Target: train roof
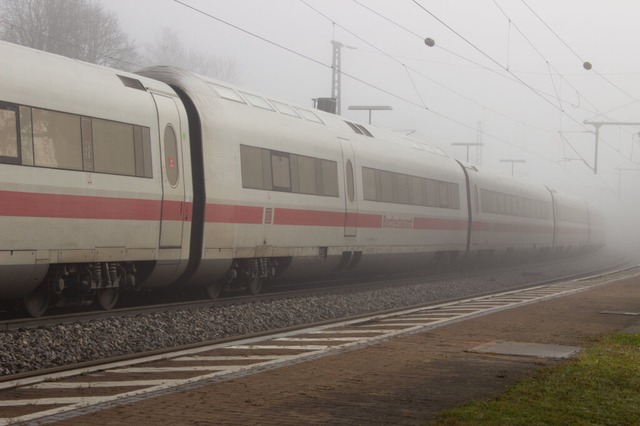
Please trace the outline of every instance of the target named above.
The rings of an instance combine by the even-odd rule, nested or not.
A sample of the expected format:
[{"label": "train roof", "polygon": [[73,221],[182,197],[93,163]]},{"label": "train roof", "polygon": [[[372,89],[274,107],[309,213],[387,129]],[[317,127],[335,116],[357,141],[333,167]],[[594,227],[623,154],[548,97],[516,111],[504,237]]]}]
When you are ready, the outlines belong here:
[{"label": "train roof", "polygon": [[[2,100],[28,106],[37,104],[40,108],[63,111],[76,114],[135,123],[148,119],[149,108],[143,108],[152,101],[147,90],[151,88],[155,92],[176,94],[169,86],[159,81],[123,71],[117,70],[6,42],[0,40],[0,57],[4,58],[0,71]],[[6,84],[9,80],[13,84]]]},{"label": "train roof", "polygon": [[376,141],[418,150],[444,157],[451,158],[446,152],[436,145],[422,140],[373,126],[346,119],[343,117],[313,108],[303,107],[275,97],[262,94],[230,83],[220,81],[175,67],[167,66],[156,66],[142,69],[139,74],[163,81],[172,86],[180,88],[191,98],[197,98],[205,94],[212,95],[224,100],[244,104],[250,107],[270,111],[279,115],[285,119],[296,119],[311,122],[341,131],[352,132],[355,137],[375,137]]}]

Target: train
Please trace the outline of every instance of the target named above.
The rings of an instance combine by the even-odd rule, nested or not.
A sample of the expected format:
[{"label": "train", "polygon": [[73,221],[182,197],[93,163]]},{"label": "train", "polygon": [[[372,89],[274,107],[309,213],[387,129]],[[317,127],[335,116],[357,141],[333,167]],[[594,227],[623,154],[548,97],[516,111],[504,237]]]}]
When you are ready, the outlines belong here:
[{"label": "train", "polygon": [[373,271],[400,271],[470,259],[526,257],[601,247],[604,243],[604,220],[588,202],[540,185],[503,177],[453,158],[436,145],[319,110],[302,106],[169,66],[153,66],[134,73],[115,70],[0,41],[0,237],[0,301],[21,304],[29,315],[42,316],[49,307],[94,303],[111,310],[123,291],[200,288],[214,299],[222,289],[242,289],[257,295],[265,281],[280,278],[298,279],[340,273],[363,274]]}]

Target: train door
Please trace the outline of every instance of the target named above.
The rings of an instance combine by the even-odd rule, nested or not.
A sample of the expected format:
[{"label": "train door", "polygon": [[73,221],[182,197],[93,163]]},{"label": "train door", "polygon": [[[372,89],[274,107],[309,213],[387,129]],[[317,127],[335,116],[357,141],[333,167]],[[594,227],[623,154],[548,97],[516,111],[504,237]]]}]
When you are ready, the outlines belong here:
[{"label": "train door", "polygon": [[181,125],[179,112],[173,98],[154,93],[153,97],[157,105],[159,123],[160,149],[162,160],[162,181],[163,191],[160,236],[160,248],[180,248],[182,244],[183,228],[185,213],[185,184],[183,176],[184,170],[182,159],[181,134]]},{"label": "train door", "polygon": [[342,152],[344,181],[345,205],[345,215],[344,236],[351,237],[355,237],[357,233],[357,228],[358,210],[356,193],[355,174],[356,170],[355,165],[355,153],[349,140],[339,138]]}]

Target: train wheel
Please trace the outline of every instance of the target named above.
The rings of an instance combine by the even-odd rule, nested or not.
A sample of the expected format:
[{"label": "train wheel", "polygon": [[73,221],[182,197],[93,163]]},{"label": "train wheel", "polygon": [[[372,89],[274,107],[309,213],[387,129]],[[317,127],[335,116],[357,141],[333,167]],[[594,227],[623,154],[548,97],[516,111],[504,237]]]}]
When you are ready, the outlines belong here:
[{"label": "train wheel", "polygon": [[246,289],[247,293],[254,296],[259,294],[262,288],[262,279],[260,278],[253,278],[248,281],[246,285]]},{"label": "train wheel", "polygon": [[207,296],[212,300],[217,299],[221,291],[222,287],[222,281],[215,281],[207,284],[205,288]]},{"label": "train wheel", "polygon": [[106,288],[97,290],[96,298],[99,306],[104,310],[111,310],[116,304],[118,300],[118,294],[119,296],[118,288]]},{"label": "train wheel", "polygon": [[51,296],[47,288],[47,285],[43,283],[31,292],[23,297],[22,302],[24,310],[32,317],[36,318],[44,315],[49,305],[51,298]]}]

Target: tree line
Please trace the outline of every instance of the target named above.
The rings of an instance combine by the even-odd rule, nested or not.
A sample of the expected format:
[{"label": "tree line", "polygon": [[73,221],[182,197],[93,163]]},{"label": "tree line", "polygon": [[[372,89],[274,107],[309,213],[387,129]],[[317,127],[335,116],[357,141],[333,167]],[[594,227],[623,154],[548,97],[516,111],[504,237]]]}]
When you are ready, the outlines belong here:
[{"label": "tree line", "polygon": [[132,38],[122,30],[117,13],[105,10],[98,0],[0,0],[0,39],[25,46],[104,66],[130,71],[157,64],[178,66],[209,77],[235,83],[239,78],[238,67],[234,59],[219,57],[207,52],[201,52],[186,48],[175,31],[169,28],[162,28],[154,42],[140,48]]}]

